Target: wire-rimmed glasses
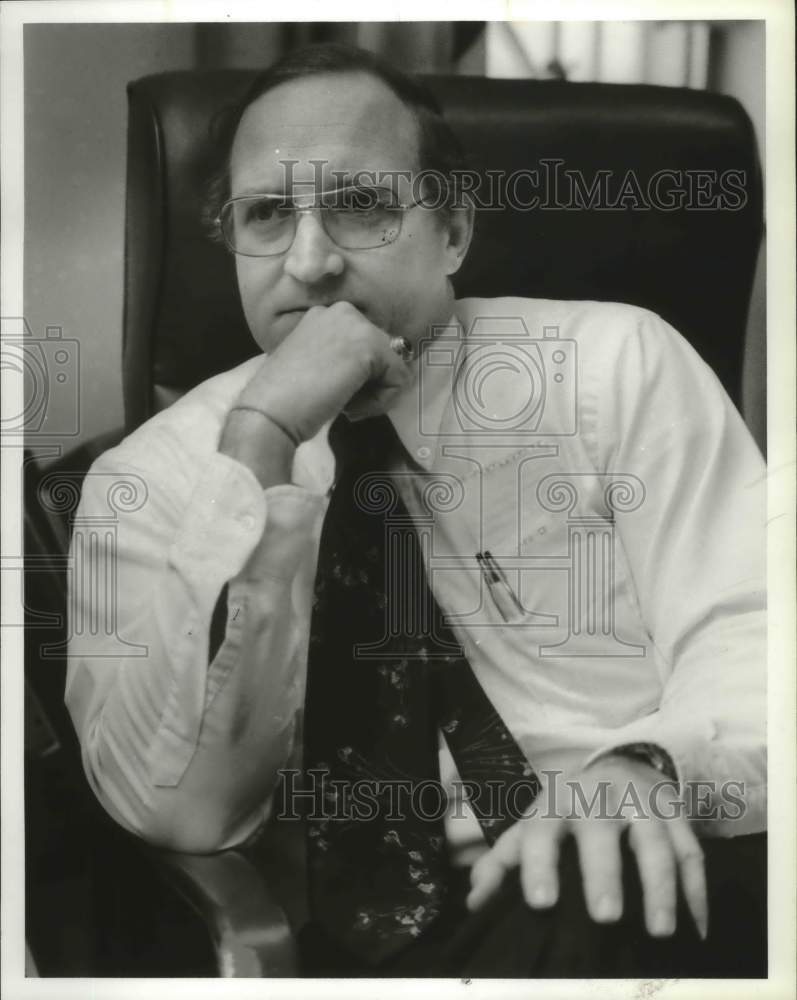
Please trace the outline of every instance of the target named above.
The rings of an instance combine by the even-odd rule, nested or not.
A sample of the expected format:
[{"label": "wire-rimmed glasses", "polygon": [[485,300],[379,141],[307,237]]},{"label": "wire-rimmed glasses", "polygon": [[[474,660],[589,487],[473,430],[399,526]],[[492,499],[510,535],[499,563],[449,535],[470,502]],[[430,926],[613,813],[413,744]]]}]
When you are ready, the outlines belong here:
[{"label": "wire-rimmed glasses", "polygon": [[295,238],[299,214],[318,212],[324,231],[339,248],[347,250],[365,250],[374,249],[394,243],[400,235],[404,213],[416,206],[419,202],[401,203],[391,188],[379,186],[355,186],[351,185],[324,192],[292,197],[282,194],[254,194],[231,198],[223,205],[217,221],[226,244],[236,254],[255,257],[267,257],[282,254],[290,248]]}]

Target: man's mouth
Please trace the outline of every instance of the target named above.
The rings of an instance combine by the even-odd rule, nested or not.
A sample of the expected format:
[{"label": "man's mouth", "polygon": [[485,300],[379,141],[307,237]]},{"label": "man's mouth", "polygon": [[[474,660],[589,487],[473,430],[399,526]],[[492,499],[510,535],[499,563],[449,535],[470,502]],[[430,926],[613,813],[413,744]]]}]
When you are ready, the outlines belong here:
[{"label": "man's mouth", "polygon": [[[333,301],[328,302],[320,302],[309,305],[296,306],[279,310],[277,316],[300,316],[307,312],[311,307],[320,306],[327,308],[336,303]],[[365,315],[365,309],[361,304],[355,303],[351,303],[356,309]]]}]

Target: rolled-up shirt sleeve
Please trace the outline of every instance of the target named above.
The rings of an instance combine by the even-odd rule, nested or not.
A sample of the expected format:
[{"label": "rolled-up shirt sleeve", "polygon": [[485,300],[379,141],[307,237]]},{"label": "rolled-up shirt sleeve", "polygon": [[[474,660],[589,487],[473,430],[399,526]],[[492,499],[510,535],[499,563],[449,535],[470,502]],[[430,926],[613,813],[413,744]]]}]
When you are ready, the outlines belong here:
[{"label": "rolled-up shirt sleeve", "polygon": [[[72,586],[71,617],[84,620],[90,610],[98,621],[115,620],[118,651],[108,656],[107,636],[83,634],[71,644],[65,697],[81,742],[84,767],[93,790],[107,811],[126,828],[156,843],[184,850],[207,851],[241,842],[263,822],[279,771],[294,754],[297,713],[302,705],[312,582],[325,495],[292,483],[263,490],[249,469],[219,452],[182,448],[176,438],[156,427],[99,459],[86,477],[77,518],[81,524],[105,513],[108,476],[137,475],[146,485],[146,502],[137,509],[117,513],[112,553],[107,547],[95,557],[112,560],[114,585],[106,589]],[[224,635],[215,655],[210,656],[210,625],[225,590]],[[89,602],[113,602],[114,608],[87,608]]]},{"label": "rolled-up shirt sleeve", "polygon": [[730,836],[766,828],[766,618],[765,569],[766,483],[764,463],[742,420],[713,373],[674,330],[653,314],[643,313],[634,336],[605,345],[617,354],[605,362],[623,393],[600,392],[597,439],[613,442],[611,449],[595,458],[607,472],[635,474],[643,483],[646,497],[638,509],[617,517],[621,556],[630,568],[641,613],[665,670],[659,710],[618,730],[615,745],[641,740],[658,744],[670,754],[682,781],[692,784],[692,793],[714,808],[706,813],[705,833]]}]

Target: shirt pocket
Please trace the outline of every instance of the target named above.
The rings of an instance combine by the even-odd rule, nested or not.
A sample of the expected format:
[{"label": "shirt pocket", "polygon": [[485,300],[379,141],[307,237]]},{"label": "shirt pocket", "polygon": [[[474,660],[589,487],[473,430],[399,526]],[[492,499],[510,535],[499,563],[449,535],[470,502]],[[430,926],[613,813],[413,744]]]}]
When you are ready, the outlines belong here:
[{"label": "shirt pocket", "polygon": [[506,623],[491,588],[484,587],[484,613],[499,633],[505,663],[511,663],[513,673],[525,673],[529,693],[544,706],[545,714],[583,724],[615,727],[655,710],[661,693],[658,659],[637,607],[631,574],[613,522],[603,519],[569,519],[566,513],[537,511],[523,534],[493,530],[484,537],[517,599],[517,614]]}]

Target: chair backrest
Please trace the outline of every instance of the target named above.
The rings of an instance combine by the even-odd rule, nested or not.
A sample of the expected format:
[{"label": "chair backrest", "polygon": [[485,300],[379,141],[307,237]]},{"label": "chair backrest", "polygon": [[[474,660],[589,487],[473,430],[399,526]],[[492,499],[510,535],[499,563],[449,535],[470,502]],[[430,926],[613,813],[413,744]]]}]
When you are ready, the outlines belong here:
[{"label": "chair backrest", "polygon": [[[746,317],[762,226],[761,180],[751,122],[734,99],[693,90],[657,87],[432,76],[425,78],[484,180],[476,194],[479,205],[489,198],[490,179],[536,169],[537,177],[517,175],[516,195],[527,202],[535,189],[542,203],[531,210],[481,209],[471,253],[455,282],[457,295],[534,297],[625,301],[653,309],[680,330],[714,369],[734,401],[739,402]],[[182,392],[256,353],[238,301],[232,256],[203,233],[201,208],[210,157],[209,124],[213,115],[246,89],[253,71],[178,71],[147,77],[130,84],[124,333],[124,386],[127,430],[134,428]],[[597,203],[589,204],[594,183]]]}]

